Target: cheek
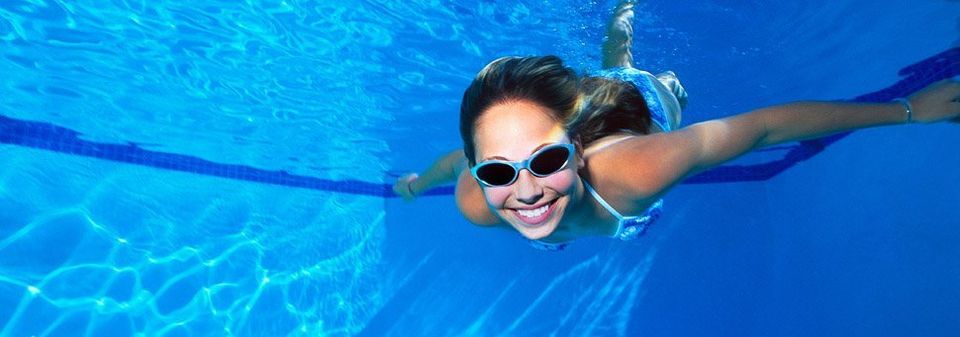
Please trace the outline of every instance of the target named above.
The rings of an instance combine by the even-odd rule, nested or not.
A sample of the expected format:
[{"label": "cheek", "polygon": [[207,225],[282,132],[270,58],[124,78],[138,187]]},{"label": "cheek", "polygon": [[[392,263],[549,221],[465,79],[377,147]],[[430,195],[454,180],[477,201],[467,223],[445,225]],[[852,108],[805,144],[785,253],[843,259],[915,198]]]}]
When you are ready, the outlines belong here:
[{"label": "cheek", "polygon": [[576,179],[576,171],[571,169],[566,169],[562,171],[541,179],[543,186],[562,194],[572,194],[574,190]]},{"label": "cheek", "polygon": [[488,204],[493,206],[497,208],[502,208],[508,198],[510,197],[511,191],[510,187],[484,187],[484,194]]}]

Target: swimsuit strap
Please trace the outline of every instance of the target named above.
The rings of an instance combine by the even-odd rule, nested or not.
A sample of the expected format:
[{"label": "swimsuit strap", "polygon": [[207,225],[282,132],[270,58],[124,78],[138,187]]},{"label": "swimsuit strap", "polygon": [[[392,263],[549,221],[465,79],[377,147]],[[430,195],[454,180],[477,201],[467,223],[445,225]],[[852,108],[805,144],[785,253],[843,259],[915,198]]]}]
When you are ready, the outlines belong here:
[{"label": "swimsuit strap", "polygon": [[663,199],[656,201],[639,216],[630,216],[624,217],[603,199],[595,189],[585,180],[583,180],[585,186],[594,198],[618,220],[618,227],[616,233],[611,236],[623,240],[631,240],[639,236],[643,235],[647,227],[658,219],[662,215]]},{"label": "swimsuit strap", "polygon": [[[585,179],[581,179],[585,187],[596,200],[618,220],[618,227],[616,233],[610,237],[626,241],[631,240],[643,235],[648,227],[662,215],[663,199],[654,202],[641,216],[634,216],[624,217],[599,195],[599,194]],[[527,239],[528,243],[534,248],[546,251],[560,251],[565,249],[569,242],[559,243],[552,243],[539,240],[531,240]]]},{"label": "swimsuit strap", "polygon": [[[622,231],[623,217],[604,200],[592,187],[585,179],[581,179],[583,182],[586,188],[603,207],[607,209],[613,216],[617,218],[621,228],[618,228],[618,233]],[[552,243],[539,240],[531,240],[527,239],[528,243],[534,248],[546,251],[561,251],[566,247],[568,243]]]},{"label": "swimsuit strap", "polygon": [[625,218],[603,199],[598,193],[585,179],[580,179],[584,182],[585,187],[604,208],[607,209],[620,223]]},{"label": "swimsuit strap", "polygon": [[663,200],[661,199],[651,205],[642,215],[627,217],[620,221],[618,231],[612,237],[625,241],[632,240],[644,234],[649,226],[662,216]]}]

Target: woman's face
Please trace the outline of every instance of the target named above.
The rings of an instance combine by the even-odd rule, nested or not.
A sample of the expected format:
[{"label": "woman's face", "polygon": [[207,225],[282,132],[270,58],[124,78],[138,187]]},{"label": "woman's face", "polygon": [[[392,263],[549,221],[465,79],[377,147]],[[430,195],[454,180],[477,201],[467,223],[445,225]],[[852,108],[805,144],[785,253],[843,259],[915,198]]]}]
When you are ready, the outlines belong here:
[{"label": "woman's face", "polygon": [[[561,219],[570,206],[579,200],[582,194],[577,171],[583,162],[578,155],[575,160],[556,173],[543,177],[535,177],[526,168],[520,171],[516,180],[511,185],[495,187],[484,186],[484,195],[492,211],[526,237],[530,239],[540,239],[548,236],[556,230]],[[474,135],[477,163],[492,159],[515,161],[525,160],[545,145],[570,142],[562,124],[552,119],[550,111],[541,105],[525,100],[519,100],[495,104],[486,110],[477,120]]]}]

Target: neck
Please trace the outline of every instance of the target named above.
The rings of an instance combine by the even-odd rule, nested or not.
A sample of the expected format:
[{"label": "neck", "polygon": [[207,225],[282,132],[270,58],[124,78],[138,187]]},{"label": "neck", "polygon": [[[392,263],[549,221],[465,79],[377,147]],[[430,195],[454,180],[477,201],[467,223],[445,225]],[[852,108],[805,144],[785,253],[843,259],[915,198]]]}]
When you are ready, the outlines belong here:
[{"label": "neck", "polygon": [[586,180],[581,177],[579,186],[572,197],[569,208],[561,221],[558,225],[558,229],[547,238],[552,242],[563,242],[586,236],[612,236],[617,229],[615,223],[613,228],[609,228],[608,221],[602,221],[596,215],[598,204],[590,193],[586,188]]}]

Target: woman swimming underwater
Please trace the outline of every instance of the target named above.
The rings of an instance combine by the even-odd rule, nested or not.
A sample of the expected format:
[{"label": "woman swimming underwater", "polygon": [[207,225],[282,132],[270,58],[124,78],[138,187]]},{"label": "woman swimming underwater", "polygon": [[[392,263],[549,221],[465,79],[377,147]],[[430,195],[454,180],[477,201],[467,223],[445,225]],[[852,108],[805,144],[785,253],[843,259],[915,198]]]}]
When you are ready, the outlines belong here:
[{"label": "woman swimming underwater", "polygon": [[470,222],[482,226],[516,230],[538,248],[556,250],[578,237],[603,235],[626,240],[639,236],[661,213],[660,197],[683,179],[761,147],[861,128],[908,123],[960,122],[960,81],[943,80],[895,102],[874,104],[823,102],[799,102],[763,108],[737,115],[678,128],[687,93],[671,71],[656,76],[632,67],[631,45],[633,4],[625,1],[616,8],[603,45],[603,71],[580,78],[555,56],[498,58],[483,68],[465,91],[460,111],[460,132],[465,146],[442,157],[422,174],[406,174],[395,183],[394,192],[408,200],[433,187],[456,180],[456,204]]}]

